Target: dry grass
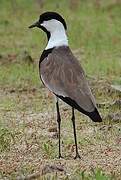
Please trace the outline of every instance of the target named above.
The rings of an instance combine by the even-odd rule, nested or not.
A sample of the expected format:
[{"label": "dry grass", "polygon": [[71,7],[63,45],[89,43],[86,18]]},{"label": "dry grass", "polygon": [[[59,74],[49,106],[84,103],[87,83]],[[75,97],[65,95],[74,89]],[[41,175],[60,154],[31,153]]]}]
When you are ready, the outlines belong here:
[{"label": "dry grass", "polygon": [[[42,175],[46,177],[48,173],[53,175],[57,173],[59,177],[68,178],[76,176],[81,176],[81,172],[89,173],[93,170],[100,169],[107,174],[111,175],[115,175],[117,178],[120,177],[121,169],[121,153],[120,149],[121,145],[121,123],[118,121],[113,123],[113,119],[109,121],[105,117],[103,123],[97,124],[92,122],[82,115],[76,111],[77,123],[77,131],[78,135],[79,151],[82,158],[81,160],[73,160],[75,149],[73,139],[72,127],[70,119],[71,112],[69,107],[62,103],[61,102],[62,125],[61,131],[62,137],[62,153],[65,159],[59,160],[57,159],[58,153],[58,142],[56,122],[56,115],[54,112],[54,106],[52,102],[52,97],[47,97],[47,93],[43,87],[42,92],[43,96],[40,96],[40,93],[37,89],[34,93],[28,89],[26,92],[12,92],[8,90],[6,91],[0,91],[0,95],[4,100],[1,106],[2,109],[1,114],[1,124],[2,124],[0,138],[1,143],[0,166],[1,178],[6,176],[12,178],[21,177],[29,175],[35,173],[38,177],[42,177]],[[119,112],[118,108],[116,110],[111,107],[107,109],[104,107],[99,110],[102,112],[103,117],[107,116],[110,112]],[[112,90],[111,92],[112,96],[116,98],[120,95]],[[10,109],[6,109],[6,104],[3,103],[9,100],[10,105]],[[34,107],[39,105],[37,101],[35,104],[35,99],[40,102],[41,113],[37,106],[37,108]],[[101,98],[104,93],[102,90],[97,92],[100,94],[100,103]],[[112,102],[112,99],[109,98],[108,101]],[[62,168],[62,171],[58,170],[58,168]],[[93,81],[93,88],[94,86],[95,83]]]}]

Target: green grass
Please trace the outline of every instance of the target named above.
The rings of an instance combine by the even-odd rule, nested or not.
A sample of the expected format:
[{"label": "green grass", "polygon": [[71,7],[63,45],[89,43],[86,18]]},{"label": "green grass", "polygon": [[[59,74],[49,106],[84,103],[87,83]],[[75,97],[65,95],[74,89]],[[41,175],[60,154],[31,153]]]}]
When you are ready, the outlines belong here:
[{"label": "green grass", "polygon": [[2,65],[0,68],[0,79],[1,85],[4,85],[10,87],[10,86],[14,88],[17,87],[19,88],[24,87],[24,88],[28,87],[37,86],[35,87],[40,87],[41,83],[39,82],[39,78],[38,67],[34,65],[34,66],[32,65],[28,66],[28,64],[12,64],[14,63],[4,66]]},{"label": "green grass", "polygon": [[[46,44],[46,35],[38,29],[32,30],[28,29],[28,26],[39,17],[39,14],[47,10],[55,10],[59,12],[66,18],[68,25],[68,29],[69,43],[72,49],[82,49],[84,54],[81,59],[84,67],[85,67],[87,74],[99,76],[108,76],[106,75],[115,76],[120,75],[121,62],[120,59],[120,52],[121,40],[120,36],[121,32],[121,21],[120,23],[121,15],[121,5],[116,6],[110,10],[107,10],[102,7],[99,9],[95,8],[94,3],[87,1],[89,3],[83,2],[83,1],[79,3],[79,7],[75,10],[69,9],[69,3],[64,1],[59,2],[55,1],[51,2],[47,1],[42,9],[36,5],[38,3],[33,3],[32,0],[28,2],[16,0],[16,4],[13,9],[11,1],[5,2],[1,0],[1,8],[0,29],[0,33],[2,37],[0,44],[1,55],[6,53],[15,54],[20,53],[24,49],[28,51],[33,57],[39,59],[39,57]],[[14,8],[16,8],[16,14],[14,14]],[[111,3],[111,1],[108,2]]]},{"label": "green grass", "polygon": [[[43,174],[43,179],[51,179],[64,178],[62,179],[103,180],[120,179],[118,156],[120,158],[120,136],[121,122],[104,118],[112,113],[120,113],[120,107],[103,107],[99,109],[104,119],[103,123],[99,124],[95,124],[88,120],[84,116],[77,112],[76,115],[79,150],[83,158],[79,161],[72,160],[75,154],[72,130],[72,125],[70,119],[72,112],[61,103],[62,125],[62,153],[65,159],[57,160],[58,150],[58,141],[55,122],[56,116],[54,112],[54,106],[53,99],[48,93],[40,81],[38,69],[38,63],[41,53],[45,47],[47,42],[45,33],[37,29],[31,30],[27,27],[38,19],[39,15],[45,11],[56,11],[62,14],[65,18],[67,22],[69,43],[71,48],[82,64],[85,70],[96,98],[97,102],[107,102],[111,103],[121,97],[120,93],[114,91],[110,88],[110,84],[121,84],[121,20],[121,4],[118,4],[111,0],[106,1],[102,0],[100,7],[96,6],[95,1],[83,0],[79,1],[77,6],[70,6],[70,1],[63,0],[59,2],[55,0],[51,1],[47,0],[41,8],[36,1],[30,0],[16,0],[13,5],[14,0],[7,0],[9,1],[0,0],[0,34],[1,38],[0,43],[0,179],[8,178],[13,179],[22,176],[26,176],[40,171],[51,164],[54,166],[62,166],[66,172],[53,172]],[[31,64],[26,64],[25,50],[32,58],[35,62]],[[50,129],[54,129],[51,133]],[[13,58],[11,62],[11,57]]]}]

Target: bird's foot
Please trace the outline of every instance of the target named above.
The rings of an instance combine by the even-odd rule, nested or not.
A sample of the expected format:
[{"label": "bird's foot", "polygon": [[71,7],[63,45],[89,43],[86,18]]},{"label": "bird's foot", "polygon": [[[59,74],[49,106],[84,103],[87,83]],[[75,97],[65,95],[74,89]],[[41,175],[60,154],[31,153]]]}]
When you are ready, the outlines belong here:
[{"label": "bird's foot", "polygon": [[58,157],[60,159],[62,159],[63,157],[60,153]]},{"label": "bird's foot", "polygon": [[75,155],[74,159],[78,159],[76,158],[81,159],[80,155],[78,154],[80,153],[76,153],[76,157]]}]

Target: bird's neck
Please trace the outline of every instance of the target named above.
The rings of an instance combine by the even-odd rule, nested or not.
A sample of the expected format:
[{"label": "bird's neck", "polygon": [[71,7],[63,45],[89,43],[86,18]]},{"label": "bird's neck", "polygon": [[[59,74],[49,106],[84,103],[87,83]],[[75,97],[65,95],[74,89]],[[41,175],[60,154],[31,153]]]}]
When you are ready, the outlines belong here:
[{"label": "bird's neck", "polygon": [[46,47],[45,50],[55,47],[64,46],[68,46],[68,41],[67,36],[65,30],[56,30],[50,34],[50,38]]}]

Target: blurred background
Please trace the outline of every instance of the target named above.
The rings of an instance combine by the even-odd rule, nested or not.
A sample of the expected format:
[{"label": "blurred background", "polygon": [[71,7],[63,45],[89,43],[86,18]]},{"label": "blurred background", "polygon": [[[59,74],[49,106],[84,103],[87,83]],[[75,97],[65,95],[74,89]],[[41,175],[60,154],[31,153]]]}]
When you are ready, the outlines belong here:
[{"label": "blurred background", "polygon": [[[5,64],[10,61],[12,62],[16,61],[20,63],[24,61],[28,55],[32,57],[31,61],[38,61],[41,53],[46,45],[46,35],[42,32],[37,29],[31,30],[27,27],[36,20],[38,19],[40,14],[46,11],[56,11],[60,13],[66,19],[68,26],[68,35],[70,47],[75,51],[75,54],[79,55],[79,60],[81,60],[86,70],[89,75],[100,76],[107,76],[107,74],[114,77],[115,75],[115,80],[121,79],[116,75],[120,75],[121,65],[121,20],[121,1],[119,0],[78,0],[64,0],[60,1],[55,0],[51,1],[47,0],[11,0],[3,1],[5,0],[0,0],[0,33],[1,37],[0,44],[0,63]],[[11,81],[16,81],[16,76],[12,77],[16,68],[12,70],[13,74],[9,74],[9,77],[5,69],[4,73],[0,70],[0,82],[4,84],[12,83]],[[7,83],[7,78],[14,78],[9,81]],[[18,79],[22,78],[20,74]],[[2,82],[3,77],[6,79]],[[7,67],[1,67],[2,69]],[[8,64],[11,66],[11,63]],[[13,84],[17,82],[13,82]],[[13,62],[12,67],[13,68]],[[7,69],[8,72],[8,66]]]},{"label": "blurred background", "polygon": [[[57,146],[58,146],[57,131],[55,119],[53,98],[51,96],[42,84],[39,77],[38,66],[39,58],[47,43],[47,39],[45,33],[36,28],[31,30],[27,27],[37,20],[40,14],[46,11],[55,11],[61,14],[67,22],[69,44],[71,49],[82,65],[86,73],[89,83],[96,98],[102,116],[104,120],[102,124],[93,126],[92,122],[87,120],[84,116],[77,113],[78,120],[77,121],[80,150],[85,158],[81,162],[76,164],[75,161],[63,161],[64,165],[71,177],[79,176],[83,177],[85,173],[80,174],[80,169],[89,171],[90,167],[94,167],[92,178],[94,180],[94,172],[104,180],[108,177],[102,175],[101,171],[97,171],[98,167],[103,169],[106,174],[114,174],[120,179],[119,171],[121,166],[121,161],[116,157],[121,157],[120,145],[121,141],[120,137],[121,121],[121,116],[120,112],[121,104],[120,97],[121,99],[121,0],[33,0],[0,0],[0,179],[7,177],[11,179],[16,179],[16,177],[40,171],[40,163],[45,169],[45,159],[48,163],[56,161],[51,160],[57,155],[58,151]],[[73,154],[74,150],[72,129],[70,121],[70,113],[69,109],[62,104],[62,111],[63,119],[69,119],[62,124],[63,128],[62,132],[65,145],[63,151],[67,156],[67,160]],[[89,155],[89,149],[92,150],[93,156]],[[104,162],[99,159],[103,157]]]}]

